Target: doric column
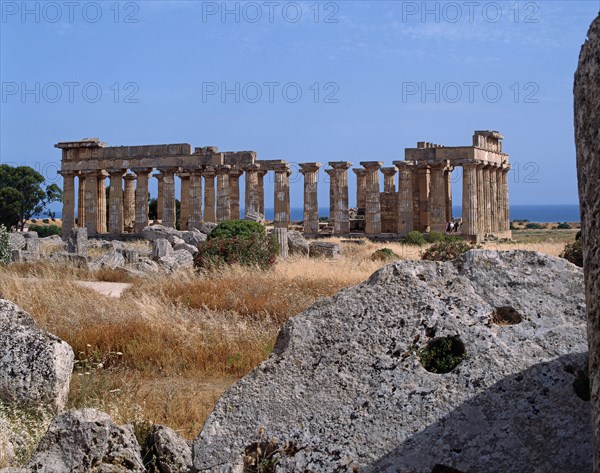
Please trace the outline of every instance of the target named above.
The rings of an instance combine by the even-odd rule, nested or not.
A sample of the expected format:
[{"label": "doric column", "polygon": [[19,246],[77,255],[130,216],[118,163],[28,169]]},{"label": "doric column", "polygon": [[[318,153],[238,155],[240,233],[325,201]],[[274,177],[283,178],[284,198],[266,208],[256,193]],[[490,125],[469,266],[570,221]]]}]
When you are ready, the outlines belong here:
[{"label": "doric column", "polygon": [[510,169],[510,165],[504,165],[501,170],[502,182],[501,191],[502,199],[503,215],[502,215],[504,231],[510,231],[510,217],[509,194],[508,177],[508,173]]},{"label": "doric column", "polygon": [[328,174],[330,183],[329,190],[329,224],[335,227],[335,204],[336,182],[336,178],[337,172],[333,169],[326,169],[324,172]]},{"label": "doric column", "polygon": [[[108,233],[107,218],[108,211],[107,200],[107,194],[106,179],[110,175],[105,171],[101,171],[95,175],[97,180],[96,191],[97,196],[95,202],[96,227],[98,233]],[[89,210],[86,210],[87,220],[92,218],[90,215]],[[88,225],[88,236],[90,233]]]},{"label": "doric column", "polygon": [[259,167],[256,163],[243,167],[246,174],[245,181],[245,215],[252,213],[260,213],[259,192],[259,179],[258,175]]},{"label": "doric column", "polygon": [[99,194],[99,173],[96,171],[85,173],[86,178],[85,193],[85,203],[86,225],[88,236],[96,235],[99,231],[99,220],[98,216],[102,210],[106,216],[106,206],[100,209]]},{"label": "doric column", "polygon": [[160,173],[158,173],[153,175],[157,180],[158,184],[157,207],[157,220],[162,221],[163,215],[163,175]]},{"label": "doric column", "polygon": [[358,214],[364,215],[365,204],[366,200],[366,170],[362,168],[353,168],[353,172],[356,174],[357,180],[357,185],[356,202]]},{"label": "doric column", "polygon": [[171,168],[165,168],[159,169],[163,177],[162,182],[163,180],[162,219],[162,224],[167,227],[176,228],[176,209],[175,186],[175,173],[177,170],[176,166]]},{"label": "doric column", "polygon": [[263,169],[259,169],[257,173],[257,187],[258,211],[263,217],[265,216],[264,195],[264,178],[268,171]]},{"label": "doric column", "polygon": [[476,224],[477,228],[477,233],[483,235],[485,234],[485,220],[484,216],[485,212],[484,180],[483,164],[479,164],[476,168],[476,183],[477,205],[477,216],[478,216]]},{"label": "doric column", "polygon": [[133,226],[135,221],[135,185],[136,175],[128,173],[123,177],[124,183],[123,206],[123,210],[124,226],[126,227]]},{"label": "doric column", "polygon": [[491,226],[490,231],[494,233],[499,231],[499,221],[498,217],[499,213],[499,204],[498,193],[497,178],[498,174],[497,170],[497,166],[494,165],[490,167],[490,202],[491,206],[490,210]]},{"label": "doric column", "polygon": [[446,210],[446,221],[453,221],[452,197],[451,174],[453,168],[449,167],[445,172],[445,188]]},{"label": "doric column", "polygon": [[492,231],[491,228],[492,225],[491,216],[492,201],[491,196],[491,171],[490,173],[491,167],[488,163],[483,168],[483,190],[484,196],[485,208],[483,216],[484,224],[484,233],[488,233]]},{"label": "doric column", "polygon": [[318,197],[318,173],[322,163],[300,163],[300,172],[304,177],[304,213],[303,217],[304,233],[305,237],[314,237],[318,235],[319,228]]},{"label": "doric column", "polygon": [[475,163],[462,164],[463,170],[463,185],[462,208],[462,233],[467,236],[476,238],[479,233],[478,219],[478,179],[479,165]]},{"label": "doric column", "polygon": [[366,169],[366,191],[365,214],[365,235],[376,235],[381,233],[381,213],[380,194],[379,177],[378,172],[382,165],[381,162],[368,161],[359,163]]},{"label": "doric column", "polygon": [[229,194],[230,216],[230,220],[240,220],[240,198],[239,179],[243,172],[240,168],[234,168],[229,171]]},{"label": "doric column", "polygon": [[190,201],[190,177],[189,173],[180,173],[179,175],[181,182],[180,214],[180,230],[187,230],[188,228],[189,213]]},{"label": "doric column", "polygon": [[80,229],[81,228],[85,227],[85,185],[86,179],[84,174],[78,174],[78,202],[77,225]]},{"label": "doric column", "polygon": [[69,238],[71,231],[75,225],[75,182],[74,184],[75,173],[69,172],[62,172],[63,180],[63,199],[62,222],[63,222],[62,229],[62,236],[65,240]]},{"label": "doric column", "polygon": [[444,161],[441,163],[432,164],[430,169],[431,181],[430,202],[431,200],[431,231],[440,232],[444,232],[446,228],[446,183],[445,176],[448,162]]},{"label": "doric column", "polygon": [[285,197],[287,216],[287,229],[291,223],[291,205],[290,184],[290,177],[293,173],[292,169],[288,169],[287,174],[287,187],[285,191]]},{"label": "doric column", "polygon": [[194,228],[199,229],[202,223],[202,175],[200,170],[195,169],[190,171],[190,185],[189,189],[190,207],[190,213],[188,221],[188,231]]},{"label": "doric column", "polygon": [[429,165],[418,165],[418,179],[419,187],[418,185],[419,197],[419,221],[421,228],[420,230],[424,232],[429,232],[431,229],[431,197],[430,193],[431,189],[431,177]]},{"label": "doric column", "polygon": [[122,235],[124,229],[123,214],[123,175],[126,170],[124,169],[109,169],[110,179],[109,206],[109,233],[114,236]]},{"label": "doric column", "polygon": [[353,165],[349,162],[328,162],[335,172],[334,193],[334,234],[339,235],[346,235],[350,233],[349,208],[348,179],[348,170]]},{"label": "doric column", "polygon": [[288,246],[288,230],[285,228],[274,228],[272,231],[272,235],[276,238],[279,248],[279,255],[284,258],[288,256],[289,247]]},{"label": "doric column", "polygon": [[413,230],[414,214],[413,194],[414,192],[413,184],[414,180],[414,173],[415,167],[413,163],[409,161],[395,161],[394,164],[398,168],[399,172],[398,206],[397,231],[400,236],[404,236],[408,233]]},{"label": "doric column", "polygon": [[204,222],[216,223],[215,198],[215,177],[216,173],[214,168],[208,165],[202,172],[204,179],[205,187],[204,185],[205,194]]},{"label": "doric column", "polygon": [[381,171],[384,177],[384,188],[383,192],[388,193],[396,193],[395,176],[397,171],[395,167],[381,167]]},{"label": "doric column", "polygon": [[229,188],[229,173],[231,169],[231,165],[219,165],[216,170],[217,174],[217,222],[220,222],[230,220],[230,211]]},{"label": "doric column", "polygon": [[289,219],[286,195],[289,191],[289,173],[288,175],[289,168],[287,164],[281,164],[274,167],[275,174],[274,197],[274,228],[288,228]]},{"label": "doric column", "polygon": [[135,233],[141,233],[144,228],[149,225],[149,190],[148,192],[149,175],[152,171],[152,168],[137,168],[132,170],[137,175],[137,181],[135,191],[135,218],[134,229]]}]

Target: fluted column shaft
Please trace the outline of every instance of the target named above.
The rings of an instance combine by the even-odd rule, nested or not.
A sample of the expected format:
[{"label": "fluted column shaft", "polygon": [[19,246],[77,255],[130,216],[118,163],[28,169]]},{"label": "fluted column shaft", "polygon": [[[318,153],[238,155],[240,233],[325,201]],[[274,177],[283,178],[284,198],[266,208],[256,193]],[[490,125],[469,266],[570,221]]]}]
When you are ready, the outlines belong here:
[{"label": "fluted column shaft", "polygon": [[384,188],[383,192],[388,193],[395,193],[396,191],[395,179],[395,175],[397,171],[395,167],[385,167],[380,169],[384,177]]},{"label": "fluted column shaft", "polygon": [[445,189],[446,211],[446,221],[453,221],[452,196],[451,174],[452,168],[450,168],[445,171]]},{"label": "fluted column shaft", "polygon": [[63,230],[63,239],[68,239],[71,232],[75,225],[75,173],[63,173],[63,208],[62,212]]},{"label": "fluted column shaft", "polygon": [[366,170],[361,168],[353,168],[353,172],[356,174],[357,180],[357,186],[356,201],[357,209],[360,214],[364,214],[365,205],[366,199]]},{"label": "fluted column shaft", "polygon": [[510,167],[503,168],[501,173],[502,177],[502,190],[501,188],[503,207],[503,214],[502,216],[504,224],[504,231],[510,231],[510,216],[509,197],[508,176],[508,172],[510,169]]},{"label": "fluted column shaft", "polygon": [[330,186],[329,187],[329,224],[335,226],[335,219],[336,215],[335,208],[336,183],[337,175],[335,169],[327,169],[324,171],[328,174]]},{"label": "fluted column shaft", "polygon": [[153,176],[157,178],[158,185],[157,204],[157,220],[158,220],[162,221],[163,217],[163,186],[164,188],[163,181],[163,175],[159,173]]},{"label": "fluted column shaft", "polygon": [[[97,191],[97,204],[96,208],[97,230],[98,233],[108,233],[107,217],[108,218],[107,194],[106,179],[109,174],[102,170],[97,176],[97,183],[96,187]],[[86,212],[89,220],[89,212]]]},{"label": "fluted column shaft", "polygon": [[268,171],[259,169],[257,176],[257,187],[258,211],[264,218],[265,212],[265,208],[264,201],[265,203],[264,192],[264,178]]},{"label": "fluted column shaft", "polygon": [[205,197],[204,220],[205,222],[216,223],[215,198],[215,169],[211,167],[208,167],[203,170],[204,183]]},{"label": "fluted column shaft", "polygon": [[490,194],[491,212],[490,210],[491,227],[490,232],[499,232],[499,218],[498,220],[500,201],[498,193],[498,185],[497,178],[498,174],[496,165],[490,168]]},{"label": "fluted column shaft", "polygon": [[162,224],[167,227],[176,228],[176,209],[175,186],[175,176],[176,168],[170,168],[168,169],[160,169],[161,173],[163,176],[163,197],[162,201],[163,205],[162,212]]},{"label": "fluted column shaft", "polygon": [[139,168],[134,170],[137,177],[135,192],[135,216],[134,231],[137,233],[141,233],[144,228],[149,225],[149,190],[148,192],[149,174],[152,172],[152,168]]},{"label": "fluted column shaft", "polygon": [[381,162],[363,162],[359,163],[366,169],[366,191],[365,214],[365,235],[376,235],[381,233],[381,212],[380,195],[379,176],[378,172],[382,164]]},{"label": "fluted column shaft", "polygon": [[230,211],[229,188],[229,178],[230,166],[226,165],[222,165],[217,168],[217,222],[220,222],[230,220]]},{"label": "fluted column shaft", "polygon": [[490,166],[486,165],[483,169],[483,187],[485,207],[484,214],[484,233],[488,233],[491,232],[492,223],[491,219],[492,207],[491,184],[491,177]]},{"label": "fluted column shaft", "polygon": [[239,179],[243,172],[239,169],[232,169],[229,173],[228,180],[229,178],[229,194],[230,216],[230,220],[239,220],[241,215],[240,210],[240,196]]},{"label": "fluted column shaft", "polygon": [[101,208],[99,200],[99,181],[100,183],[98,172],[93,172],[91,173],[86,173],[85,200],[86,225],[88,236],[96,235],[99,231],[99,213],[103,211],[106,216],[106,207]]},{"label": "fluted column shaft", "polygon": [[476,224],[477,228],[477,233],[482,235],[485,234],[485,206],[484,183],[484,176],[483,165],[477,165],[476,170],[476,183],[477,205],[477,216],[478,216]]},{"label": "fluted column shaft", "polygon": [[478,220],[478,198],[479,194],[478,189],[478,165],[473,163],[474,164],[463,164],[463,187],[462,206],[463,234],[470,236],[475,236],[479,233]]},{"label": "fluted column shaft", "polygon": [[422,165],[417,168],[418,178],[419,204],[419,222],[421,226],[421,231],[428,232],[431,230],[431,171],[428,165]]},{"label": "fluted column shaft", "polygon": [[413,185],[414,179],[414,164],[404,161],[399,161],[394,163],[399,171],[398,207],[397,230],[400,236],[404,236],[414,229],[413,223],[414,221],[414,208],[413,197],[414,189]]},{"label": "fluted column shaft", "polygon": [[308,237],[313,237],[318,235],[319,230],[318,197],[318,174],[321,163],[302,163],[300,166],[300,172],[304,177],[304,216],[303,214],[304,235]]},{"label": "fluted column shaft", "polygon": [[189,189],[190,205],[190,214],[188,222],[188,231],[194,228],[199,229],[202,223],[202,176],[200,170],[192,170],[190,173],[190,185]]},{"label": "fluted column shaft", "polygon": [[446,228],[446,184],[445,177],[446,163],[433,166],[432,164],[430,171],[431,175],[431,231],[440,232],[444,232]]},{"label": "fluted column shaft", "polygon": [[339,235],[346,235],[350,233],[349,208],[348,177],[348,170],[351,166],[351,163],[347,162],[330,162],[329,164],[334,169],[335,173],[334,198],[334,234]]},{"label": "fluted column shaft", "polygon": [[85,175],[79,173],[78,178],[78,202],[77,225],[80,229],[81,228],[85,227],[85,190],[86,180]]},{"label": "fluted column shaft", "polygon": [[288,166],[279,166],[274,169],[275,173],[274,200],[274,228],[288,228],[289,221],[288,208],[286,196],[289,191],[289,181]]},{"label": "fluted column shaft", "polygon": [[109,233],[114,236],[117,236],[123,233],[124,224],[123,219],[123,179],[124,169],[113,169],[109,170],[110,176],[109,208]]},{"label": "fluted column shaft", "polygon": [[180,211],[180,230],[187,230],[188,228],[189,215],[190,199],[190,176],[187,172],[179,175],[181,182],[181,188]]},{"label": "fluted column shaft", "polygon": [[246,174],[245,181],[245,215],[252,213],[260,213],[259,190],[259,178],[258,174],[259,168],[257,164],[253,164],[248,166],[244,169]]},{"label": "fluted column shaft", "polygon": [[133,226],[135,219],[135,182],[136,176],[132,174],[126,174],[123,179],[124,179],[123,211],[124,225],[127,226]]}]

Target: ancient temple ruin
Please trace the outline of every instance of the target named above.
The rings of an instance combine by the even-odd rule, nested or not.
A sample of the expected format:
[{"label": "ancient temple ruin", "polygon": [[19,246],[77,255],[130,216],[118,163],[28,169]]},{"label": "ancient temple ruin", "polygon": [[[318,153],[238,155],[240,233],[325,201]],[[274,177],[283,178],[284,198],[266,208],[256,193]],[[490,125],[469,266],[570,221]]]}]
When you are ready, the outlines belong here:
[{"label": "ancient temple ruin", "polygon": [[[61,174],[64,179],[63,214],[63,234],[67,235],[74,226],[86,227],[89,235],[107,234],[116,237],[127,234],[139,234],[149,223],[149,180],[152,176],[158,180],[158,218],[164,226],[175,227],[178,222],[181,229],[199,228],[202,222],[218,222],[240,218],[240,176],[245,175],[245,214],[264,214],[264,177],[269,172],[274,172],[274,228],[288,228],[290,224],[290,165],[282,160],[259,160],[255,151],[221,152],[215,147],[192,148],[190,144],[180,144],[110,147],[96,138],[59,143],[54,146],[62,150]],[[447,222],[462,218],[461,233],[467,238],[478,241],[491,234],[499,238],[510,238],[507,172],[510,168],[508,155],[502,152],[502,135],[494,131],[475,131],[472,146],[448,147],[426,142],[405,150],[405,161],[394,161],[394,167],[384,167],[380,161],[363,161],[360,168],[352,168],[357,180],[356,209],[351,211],[349,203],[348,172],[353,163],[342,161],[329,163],[330,219],[326,230],[319,221],[318,185],[321,162],[301,163],[299,172],[304,175],[304,212],[303,227],[305,235],[313,238],[325,233],[342,236],[363,235],[372,238],[399,238],[414,230],[445,232]],[[462,217],[453,215],[450,174],[455,167],[462,167]],[[175,177],[181,179],[180,218],[176,223]],[[106,183],[107,177],[110,183],[107,220]],[[385,185],[380,189],[380,171]]]}]

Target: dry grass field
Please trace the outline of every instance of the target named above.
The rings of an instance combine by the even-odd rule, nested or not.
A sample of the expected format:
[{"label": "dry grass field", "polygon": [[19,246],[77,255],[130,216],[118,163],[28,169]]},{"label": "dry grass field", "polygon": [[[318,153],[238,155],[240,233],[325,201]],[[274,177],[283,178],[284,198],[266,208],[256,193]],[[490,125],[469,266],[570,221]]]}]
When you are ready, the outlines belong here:
[{"label": "dry grass field", "polygon": [[[15,302],[33,315],[40,326],[67,341],[75,350],[77,361],[71,386],[69,407],[97,407],[109,413],[118,423],[130,422],[142,427],[147,421],[169,425],[190,440],[198,433],[218,397],[232,384],[269,356],[280,326],[286,319],[299,313],[320,298],[331,296],[342,288],[362,282],[385,263],[372,261],[370,255],[378,248],[389,247],[404,259],[419,259],[422,249],[401,244],[363,242],[362,245],[342,243],[344,256],[336,261],[293,258],[278,262],[274,269],[264,272],[240,268],[230,268],[217,273],[202,276],[189,272],[170,277],[135,279],[118,271],[102,271],[96,272],[54,267],[44,263],[16,265],[0,268],[0,297]],[[574,240],[575,230],[517,230],[514,242],[489,244],[485,247],[502,250],[528,249],[558,256],[567,241]],[[74,280],[131,282],[133,286],[118,299],[112,299],[73,284]]]}]

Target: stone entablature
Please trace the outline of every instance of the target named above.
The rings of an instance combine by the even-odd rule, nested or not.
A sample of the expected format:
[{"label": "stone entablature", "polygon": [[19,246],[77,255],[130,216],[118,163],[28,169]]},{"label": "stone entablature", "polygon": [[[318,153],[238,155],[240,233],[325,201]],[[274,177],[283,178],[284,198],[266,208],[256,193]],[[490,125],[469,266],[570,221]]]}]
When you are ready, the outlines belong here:
[{"label": "stone entablature", "polygon": [[[77,224],[87,228],[89,234],[108,233],[116,237],[124,232],[140,233],[148,223],[148,182],[151,175],[158,180],[158,218],[164,225],[174,227],[178,222],[182,229],[200,228],[202,222],[219,222],[240,217],[240,176],[245,175],[245,209],[248,214],[264,214],[264,177],[269,171],[274,173],[275,228],[288,229],[290,222],[290,166],[283,160],[259,160],[255,151],[221,152],[214,146],[194,148],[188,144],[174,144],[110,147],[96,138],[55,144],[63,153],[60,173],[64,178],[63,225],[66,236],[75,225],[75,194],[78,193]],[[502,152],[502,135],[494,131],[475,131],[472,146],[447,147],[429,142],[419,142],[416,148],[406,148],[404,161],[393,161],[394,167],[384,167],[381,161],[361,161],[361,168],[352,169],[357,181],[357,216],[350,219],[348,175],[353,163],[333,160],[324,171],[330,176],[330,231],[335,235],[353,235],[359,227],[367,237],[403,236],[412,230],[445,232],[448,222],[458,221],[452,213],[451,171],[459,165],[463,168],[462,236],[478,241],[491,233],[499,238],[510,238],[507,174],[510,168],[508,154]],[[304,177],[304,233],[310,237],[319,236],[318,178],[321,162],[300,163],[300,172]],[[175,201],[175,178],[181,179],[180,220],[176,222]],[[109,210],[108,223],[106,216],[106,177],[110,177]],[[380,172],[385,186],[380,187]]]}]

